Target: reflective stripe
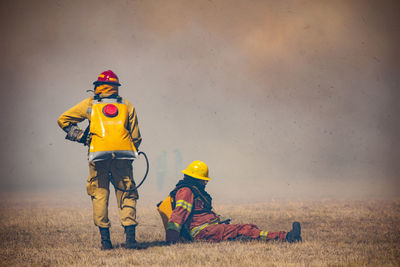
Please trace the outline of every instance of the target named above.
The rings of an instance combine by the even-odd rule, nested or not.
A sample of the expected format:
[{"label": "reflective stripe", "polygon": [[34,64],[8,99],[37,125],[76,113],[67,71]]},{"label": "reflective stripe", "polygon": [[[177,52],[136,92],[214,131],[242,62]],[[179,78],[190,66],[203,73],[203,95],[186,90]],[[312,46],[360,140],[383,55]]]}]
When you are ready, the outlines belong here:
[{"label": "reflective stripe", "polygon": [[176,203],[175,207],[181,207],[185,209],[189,212],[191,212],[192,208],[192,204],[189,203],[183,200],[178,200]]},{"label": "reflective stripe", "polygon": [[132,151],[128,150],[119,150],[115,151],[108,151],[90,152],[89,155],[89,162],[93,162],[105,160],[110,159],[120,159],[133,160],[136,158],[136,154]]},{"label": "reflective stripe", "polygon": [[214,221],[216,222],[206,223],[201,225],[193,228],[191,229],[190,234],[192,237],[193,238],[202,230],[207,227],[211,225],[219,224],[218,223],[218,221]]},{"label": "reflective stripe", "polygon": [[260,238],[265,239],[267,238],[268,231],[261,231],[260,234]]},{"label": "reflective stripe", "polygon": [[169,229],[178,231],[179,232],[181,228],[181,225],[177,223],[171,222],[169,222],[167,226],[167,230]]}]

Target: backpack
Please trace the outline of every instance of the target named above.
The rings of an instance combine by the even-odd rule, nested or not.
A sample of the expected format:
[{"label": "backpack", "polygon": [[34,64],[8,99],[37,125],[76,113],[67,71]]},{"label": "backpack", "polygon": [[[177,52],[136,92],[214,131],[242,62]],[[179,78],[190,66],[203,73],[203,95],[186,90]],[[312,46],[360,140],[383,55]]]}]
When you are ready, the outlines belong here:
[{"label": "backpack", "polygon": [[91,113],[90,132],[92,137],[89,149],[89,162],[93,162],[110,159],[123,159],[132,160],[136,157],[137,153],[130,134],[126,127],[128,124],[128,108],[120,96],[115,98],[95,98],[93,102]]},{"label": "backpack", "polygon": [[[164,200],[159,202],[157,205],[157,209],[161,217],[165,231],[167,230],[168,222],[171,216],[173,211],[175,208],[175,196],[174,192],[176,193],[177,190],[173,190]],[[192,211],[189,216],[185,223],[183,224],[180,233],[181,241],[191,241],[192,239],[191,235],[190,234],[190,225],[193,214],[193,210]],[[194,202],[193,204],[193,208],[194,210]]]},{"label": "backpack", "polygon": [[173,208],[172,210],[174,200],[169,194],[165,199],[157,204],[157,209],[161,217],[165,230],[167,229],[168,222],[170,217],[171,217],[173,210]]}]

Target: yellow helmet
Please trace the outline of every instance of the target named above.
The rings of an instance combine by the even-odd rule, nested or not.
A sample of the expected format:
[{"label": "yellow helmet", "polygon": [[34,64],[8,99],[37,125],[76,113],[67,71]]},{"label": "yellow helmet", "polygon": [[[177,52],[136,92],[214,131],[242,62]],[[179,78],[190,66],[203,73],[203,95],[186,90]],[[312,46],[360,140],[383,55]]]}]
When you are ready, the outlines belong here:
[{"label": "yellow helmet", "polygon": [[208,176],[208,167],[204,162],[196,160],[197,161],[194,161],[188,166],[186,170],[182,170],[182,174],[183,173],[186,175],[197,179],[209,181],[210,179]]}]

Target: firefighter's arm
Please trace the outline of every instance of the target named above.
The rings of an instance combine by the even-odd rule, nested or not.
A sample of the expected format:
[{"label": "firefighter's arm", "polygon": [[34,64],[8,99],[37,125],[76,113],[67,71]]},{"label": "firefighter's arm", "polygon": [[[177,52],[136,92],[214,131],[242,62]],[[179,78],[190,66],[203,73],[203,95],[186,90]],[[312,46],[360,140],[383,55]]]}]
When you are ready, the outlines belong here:
[{"label": "firefighter's arm", "polygon": [[92,98],[87,98],[71,108],[62,114],[58,119],[58,124],[67,134],[66,139],[79,142],[83,139],[84,133],[76,124],[84,120],[89,118],[88,108],[91,107],[91,102]]},{"label": "firefighter's arm", "polygon": [[175,198],[175,208],[172,213],[167,226],[166,235],[166,242],[175,242],[179,241],[180,231],[182,227],[189,217],[193,207],[193,194],[190,189],[185,187],[177,191]]},{"label": "firefighter's arm", "polygon": [[138,150],[142,140],[139,128],[138,123],[137,115],[134,106],[128,101],[126,101],[128,108],[129,119],[128,117],[129,122],[128,129],[131,135],[133,143],[134,143],[136,150]]}]

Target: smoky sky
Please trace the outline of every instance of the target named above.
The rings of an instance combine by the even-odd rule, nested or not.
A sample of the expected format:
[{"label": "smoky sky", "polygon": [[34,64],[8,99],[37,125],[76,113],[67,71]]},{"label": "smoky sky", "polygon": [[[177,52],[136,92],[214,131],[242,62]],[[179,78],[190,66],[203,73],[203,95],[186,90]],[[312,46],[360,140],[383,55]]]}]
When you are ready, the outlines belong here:
[{"label": "smoky sky", "polygon": [[[394,1],[124,1],[22,1],[1,1],[1,91],[3,96],[1,118],[2,173],[0,184],[3,190],[51,190],[84,191],[88,174],[86,148],[64,140],[65,135],[56,122],[59,115],[91,94],[92,83],[100,72],[110,69],[117,73],[121,84],[120,93],[135,105],[143,138],[141,149],[149,155],[151,167],[148,180],[139,192],[146,199],[157,199],[167,194],[182,175],[180,171],[194,160],[202,160],[209,165],[212,180],[208,187],[218,200],[249,199],[262,201],[271,197],[398,196],[400,183],[399,106],[399,5]],[[137,179],[142,175],[144,163],[140,160],[135,165]]]}]

